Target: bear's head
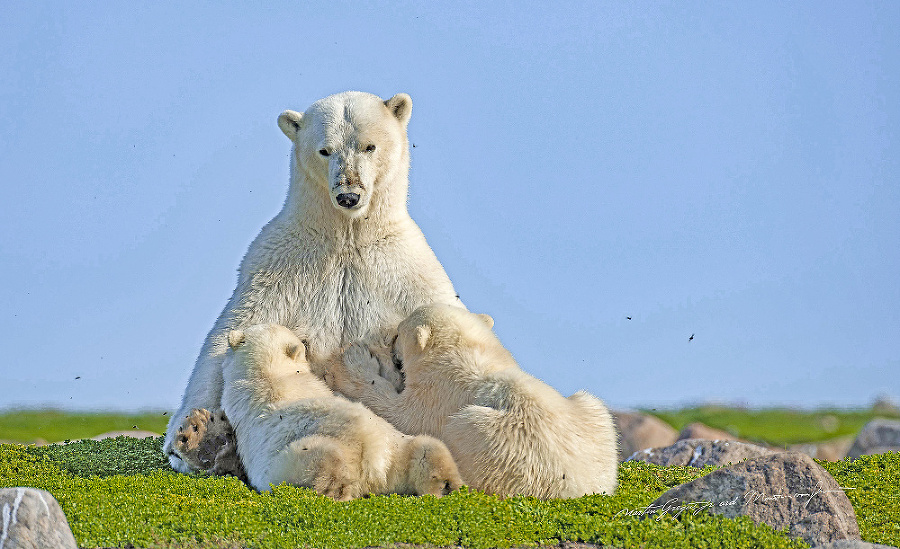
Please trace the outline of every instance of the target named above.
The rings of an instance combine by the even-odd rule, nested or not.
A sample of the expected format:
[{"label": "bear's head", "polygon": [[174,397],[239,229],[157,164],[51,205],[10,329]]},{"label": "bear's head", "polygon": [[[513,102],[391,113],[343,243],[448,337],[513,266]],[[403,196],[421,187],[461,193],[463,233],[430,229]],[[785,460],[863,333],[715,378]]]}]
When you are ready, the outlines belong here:
[{"label": "bear's head", "polygon": [[288,328],[275,324],[257,324],[241,330],[233,330],[229,332],[227,338],[234,360],[226,361],[226,364],[254,364],[264,366],[273,366],[289,362],[292,369],[299,371],[309,371],[309,365],[306,358],[306,348],[304,342]]},{"label": "bear's head", "polygon": [[318,100],[303,113],[287,110],[278,117],[279,127],[294,144],[292,170],[302,170],[307,182],[317,186],[323,192],[328,194],[332,206],[350,218],[357,218],[365,213],[376,196],[382,201],[406,204],[406,184],[409,166],[409,154],[406,130],[411,114],[412,102],[408,95],[402,93],[385,100],[371,94],[360,92],[344,92]]},{"label": "bear's head", "polygon": [[421,363],[432,364],[436,361],[477,361],[480,356],[498,351],[507,354],[493,332],[493,319],[485,314],[476,314],[455,306],[439,304],[433,304],[420,307],[399,324],[393,350],[395,356],[404,366]]}]

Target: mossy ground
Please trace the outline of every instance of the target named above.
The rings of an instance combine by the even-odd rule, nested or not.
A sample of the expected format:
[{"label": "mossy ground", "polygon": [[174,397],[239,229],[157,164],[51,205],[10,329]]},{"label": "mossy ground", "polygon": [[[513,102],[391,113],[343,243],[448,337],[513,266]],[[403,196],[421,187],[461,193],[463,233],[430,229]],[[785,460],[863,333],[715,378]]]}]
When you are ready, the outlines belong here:
[{"label": "mossy ground", "polygon": [[576,499],[543,501],[528,497],[498,498],[464,489],[445,498],[390,496],[371,497],[340,504],[304,489],[282,485],[267,493],[256,493],[234,478],[190,476],[172,472],[161,455],[161,439],[139,440],[121,438],[102,441],[85,441],[49,447],[0,446],[0,486],[28,485],[48,490],[61,502],[80,547],[165,546],[222,547],[247,545],[254,547],[360,547],[398,543],[420,543],[481,548],[557,542],[563,540],[596,542],[621,547],[661,546],[674,547],[804,547],[767,527],[704,515],[642,520],[623,511],[644,508],[666,489],[700,476],[701,471],[685,468],[663,468],[634,463],[622,466],[619,491],[613,496],[590,496]]},{"label": "mossy ground", "polygon": [[[563,540],[592,542],[619,547],[806,547],[800,542],[746,519],[730,520],[705,514],[643,519],[628,512],[642,509],[669,488],[712,471],[626,462],[619,471],[619,488],[614,496],[588,496],[576,499],[543,501],[526,497],[498,498],[464,489],[445,498],[392,496],[376,496],[340,504],[302,488],[280,486],[267,493],[256,493],[234,478],[180,475],[170,470],[161,451],[161,438],[139,440],[120,438],[101,441],[85,441],[41,447],[0,444],[0,487],[28,485],[48,490],[59,500],[81,547],[275,547],[361,547],[399,543],[421,543],[479,548],[558,543]],[[857,511],[864,540],[900,546],[900,518],[896,497],[900,492],[900,454],[893,454],[825,465],[842,486],[855,488],[847,492]]]},{"label": "mossy ground", "polygon": [[[730,520],[705,514],[643,519],[629,512],[642,509],[669,488],[713,471],[626,462],[620,469],[616,495],[545,501],[524,497],[502,499],[467,490],[439,499],[428,497],[377,496],[340,504],[301,488],[281,486],[268,493],[256,493],[234,478],[192,476],[173,473],[160,450],[161,438],[139,440],[122,438],[98,442],[89,440],[50,446],[0,445],[0,487],[32,486],[48,490],[59,500],[81,547],[308,547],[357,547],[409,543],[486,548],[582,541],[618,547],[806,547],[800,542],[746,519]],[[844,488],[856,511],[863,539],[900,547],[900,453],[822,464]],[[135,418],[144,417],[141,428],[162,431],[168,418],[160,413],[100,418],[54,412],[15,416],[27,441],[36,431],[26,422],[37,417],[39,430],[46,428],[48,418],[56,419],[61,438],[75,438],[71,425],[91,430],[79,437],[135,425]],[[755,416],[766,436],[751,437],[753,422],[740,419],[740,411],[711,420],[695,411],[683,411],[673,423],[699,421],[721,428],[731,425],[743,437],[772,442],[794,436],[778,423],[786,419],[781,410]],[[0,439],[9,437],[10,414],[0,414]],[[864,423],[871,414],[862,413],[855,421]]]}]

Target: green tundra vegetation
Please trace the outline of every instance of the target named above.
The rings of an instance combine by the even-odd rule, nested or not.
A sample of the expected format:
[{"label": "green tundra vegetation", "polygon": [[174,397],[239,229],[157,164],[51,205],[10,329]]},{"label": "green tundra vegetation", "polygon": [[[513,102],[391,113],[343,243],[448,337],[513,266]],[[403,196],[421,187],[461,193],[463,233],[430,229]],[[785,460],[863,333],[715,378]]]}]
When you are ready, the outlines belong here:
[{"label": "green tundra vegetation", "polygon": [[[715,468],[663,467],[634,462],[624,463],[619,470],[619,486],[615,494],[546,501],[528,497],[501,498],[463,489],[446,497],[375,496],[344,503],[335,502],[306,489],[281,485],[265,493],[256,493],[235,478],[177,474],[170,469],[161,451],[162,438],[134,439],[122,437],[100,441],[87,440],[50,446],[0,445],[0,487],[29,486],[45,489],[58,498],[80,547],[165,547],[216,548],[361,547],[403,543],[414,543],[481,548],[558,543],[563,540],[584,541],[625,548],[656,546],[665,547],[752,548],[807,547],[803,542],[745,518],[731,520],[705,513],[642,517],[639,512],[668,489],[711,472]],[[900,454],[886,454],[822,465],[844,486],[857,514],[864,541],[900,546]]]},{"label": "green tundra vegetation", "polygon": [[[634,462],[622,464],[615,495],[544,501],[526,497],[500,498],[465,489],[444,498],[397,496],[375,496],[340,504],[302,488],[280,486],[267,493],[256,493],[234,478],[178,474],[171,470],[161,451],[162,438],[70,441],[110,431],[137,429],[163,433],[169,418],[163,411],[132,414],[63,412],[56,410],[14,410],[0,413],[0,440],[24,442],[45,441],[66,443],[47,446],[0,444],[0,487],[31,486],[48,490],[61,502],[80,547],[363,547],[404,542],[479,548],[559,543],[564,540],[599,543],[619,547],[806,547],[804,543],[746,519],[731,520],[705,514],[641,518],[640,511],[668,489],[711,472],[715,468],[662,467]],[[868,421],[877,416],[898,417],[889,411],[827,409],[807,411],[784,409],[747,410],[706,406],[676,410],[648,410],[677,429],[698,421],[749,440],[778,446],[853,435]],[[900,454],[886,454],[832,463],[820,462],[844,488],[856,511],[864,541],[900,546]]]}]

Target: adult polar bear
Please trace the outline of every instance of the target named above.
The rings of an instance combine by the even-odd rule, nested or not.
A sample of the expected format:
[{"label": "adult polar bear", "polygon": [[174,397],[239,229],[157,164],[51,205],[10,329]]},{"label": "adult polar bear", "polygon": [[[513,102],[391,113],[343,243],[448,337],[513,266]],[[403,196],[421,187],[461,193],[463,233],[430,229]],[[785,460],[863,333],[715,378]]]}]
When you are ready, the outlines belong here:
[{"label": "adult polar bear", "polygon": [[293,143],[289,191],[282,210],[260,231],[241,262],[236,289],[205,340],[177,412],[170,418],[164,448],[174,469],[184,473],[192,470],[173,450],[173,441],[185,417],[195,408],[219,409],[223,387],[222,367],[229,331],[263,323],[279,323],[308,338],[310,357],[328,357],[356,340],[387,337],[398,324],[419,306],[434,303],[462,305],[446,273],[407,210],[409,147],[406,130],[413,106],[409,95],[400,93],[387,100],[363,92],[344,92],[317,101],[302,114],[289,110],[279,115],[278,126]]}]

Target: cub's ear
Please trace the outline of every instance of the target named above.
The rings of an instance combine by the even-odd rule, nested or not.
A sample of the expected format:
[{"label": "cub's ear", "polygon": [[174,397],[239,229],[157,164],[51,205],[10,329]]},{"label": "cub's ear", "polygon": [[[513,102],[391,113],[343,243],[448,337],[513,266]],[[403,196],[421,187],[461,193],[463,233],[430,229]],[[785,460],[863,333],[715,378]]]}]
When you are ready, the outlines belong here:
[{"label": "cub's ear", "polygon": [[415,334],[416,342],[420,350],[424,350],[430,340],[432,335],[432,331],[430,327],[426,325],[418,326],[415,330]]},{"label": "cub's ear", "polygon": [[488,327],[488,328],[492,329],[494,325],[494,319],[490,316],[486,314],[477,314],[477,315]]},{"label": "cub's ear", "polygon": [[227,337],[229,346],[234,350],[239,346],[245,341],[245,335],[243,331],[239,330],[233,330],[229,332]]},{"label": "cub's ear", "polygon": [[399,120],[404,127],[406,127],[411,117],[412,102],[409,95],[404,93],[399,93],[384,102],[385,106],[389,109],[393,116]]},{"label": "cub's ear", "polygon": [[305,346],[301,343],[291,343],[286,345],[285,351],[286,355],[292,360],[296,360],[299,358],[305,358]]},{"label": "cub's ear", "polygon": [[293,142],[296,138],[301,126],[303,114],[290,110],[285,110],[278,118],[278,124],[283,133]]}]

